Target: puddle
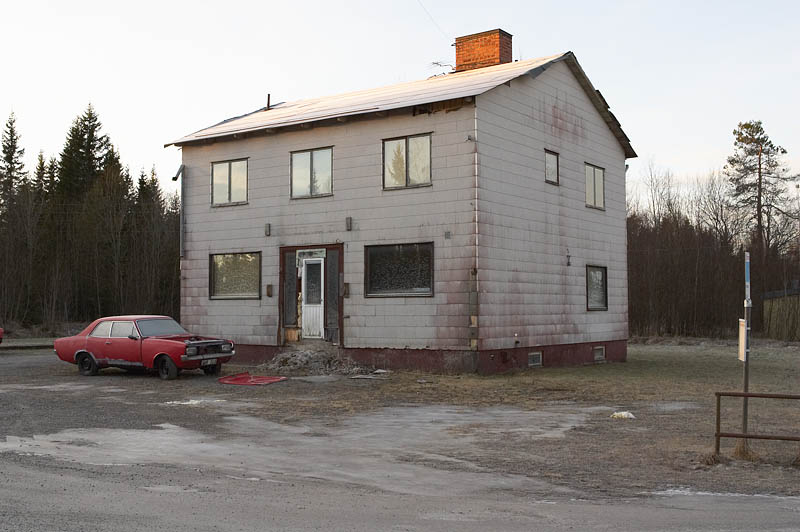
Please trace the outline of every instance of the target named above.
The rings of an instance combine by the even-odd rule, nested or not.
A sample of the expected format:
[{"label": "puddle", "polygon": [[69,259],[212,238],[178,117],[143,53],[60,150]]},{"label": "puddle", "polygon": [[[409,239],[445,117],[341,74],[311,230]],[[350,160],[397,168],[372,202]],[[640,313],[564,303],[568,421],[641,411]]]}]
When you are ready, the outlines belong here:
[{"label": "puddle", "polygon": [[20,391],[39,390],[53,392],[73,392],[96,388],[94,385],[88,384],[84,384],[68,383],[70,382],[52,385],[38,385],[12,384],[0,385],[0,393],[4,393],[16,391]]},{"label": "puddle", "polygon": [[200,490],[186,487],[182,486],[162,485],[157,485],[155,486],[151,486],[143,487],[144,490],[155,492],[164,493],[199,493]]},{"label": "puddle", "polygon": [[780,500],[800,501],[800,496],[784,496],[769,494],[748,494],[724,492],[716,492],[698,491],[688,488],[682,487],[646,493],[650,495],[670,497],[692,496],[715,497],[726,498],[730,497],[751,498],[762,498]]},{"label": "puddle", "polygon": [[662,402],[657,402],[652,404],[653,409],[660,412],[675,412],[699,408],[698,404],[694,402],[680,401],[666,401]]},{"label": "puddle", "polygon": [[[0,451],[47,456],[66,461],[99,465],[170,464],[195,468],[213,467],[241,479],[271,481],[284,475],[360,485],[392,492],[429,496],[446,494],[453,496],[490,490],[515,490],[572,493],[569,489],[556,487],[535,478],[489,472],[460,457],[486,453],[476,444],[487,435],[498,441],[508,438],[560,438],[570,429],[585,423],[591,414],[589,410],[558,408],[546,411],[525,411],[507,408],[472,409],[443,406],[387,408],[345,419],[334,427],[327,425],[325,418],[298,425],[281,424],[245,415],[231,415],[222,418],[226,435],[213,436],[171,424],[157,425],[151,429],[71,429],[52,434],[23,437],[8,436],[4,442],[0,439]],[[191,401],[224,401],[217,399],[196,399]]]},{"label": "puddle", "polygon": [[168,401],[161,404],[168,405],[184,405],[193,406],[224,403],[228,401],[221,399],[190,399],[192,400],[178,401]]}]

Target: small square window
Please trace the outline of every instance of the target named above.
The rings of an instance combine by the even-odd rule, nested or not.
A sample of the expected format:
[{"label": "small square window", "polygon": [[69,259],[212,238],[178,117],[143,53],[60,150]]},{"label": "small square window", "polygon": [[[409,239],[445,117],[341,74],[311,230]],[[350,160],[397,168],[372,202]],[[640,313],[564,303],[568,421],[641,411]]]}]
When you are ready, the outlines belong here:
[{"label": "small square window", "polygon": [[406,188],[427,185],[431,185],[431,134],[426,134],[383,141],[383,183],[384,189]]},{"label": "small square window", "polygon": [[587,163],[585,164],[586,184],[586,206],[600,209],[604,209],[604,169]]},{"label": "small square window", "polygon": [[608,310],[607,282],[607,267],[586,265],[586,272],[587,300],[587,310]]},{"label": "small square window", "polygon": [[291,153],[291,198],[299,198],[326,196],[332,194],[332,148],[328,147]]},{"label": "small square window", "polygon": [[234,203],[243,203],[247,201],[248,185],[248,160],[237,160],[235,161],[227,161],[212,163],[212,196],[211,201],[213,205],[222,205]]},{"label": "small square window", "polygon": [[606,361],[605,346],[594,346],[592,349],[593,356],[593,360],[596,362]]},{"label": "small square window", "polygon": [[558,185],[559,183],[559,154],[545,149],[545,180],[546,182]]},{"label": "small square window", "polygon": [[260,299],[261,263],[261,252],[255,252],[251,253],[219,254],[210,255],[209,280],[209,294],[211,299]]}]

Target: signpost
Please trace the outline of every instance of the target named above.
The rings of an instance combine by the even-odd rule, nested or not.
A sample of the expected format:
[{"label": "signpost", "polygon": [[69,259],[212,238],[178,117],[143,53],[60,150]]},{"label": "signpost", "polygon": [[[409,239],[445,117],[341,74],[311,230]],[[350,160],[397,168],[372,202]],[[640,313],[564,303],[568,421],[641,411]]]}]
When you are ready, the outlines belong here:
[{"label": "signpost", "polygon": [[[745,316],[744,320],[740,320],[739,343],[739,359],[743,361],[743,390],[746,394],[749,390],[749,365],[750,343],[752,303],[750,296],[750,256],[749,252],[745,252],[745,289],[744,312]],[[743,401],[742,428],[742,434],[747,434],[748,418],[748,397],[744,396]],[[746,439],[743,441],[746,446],[747,441]]]}]

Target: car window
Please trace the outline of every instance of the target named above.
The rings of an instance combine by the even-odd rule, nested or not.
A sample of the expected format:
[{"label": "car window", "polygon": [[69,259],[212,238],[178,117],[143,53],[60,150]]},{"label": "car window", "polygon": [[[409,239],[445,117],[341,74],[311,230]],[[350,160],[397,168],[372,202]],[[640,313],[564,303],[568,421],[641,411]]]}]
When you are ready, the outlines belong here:
[{"label": "car window", "polygon": [[133,322],[127,321],[125,322],[113,322],[111,329],[111,338],[121,338],[129,336],[134,335]]},{"label": "car window", "polygon": [[137,320],[137,325],[143,336],[147,337],[154,336],[177,335],[183,335],[188,334],[186,330],[182,328],[179,324],[172,319],[162,319],[155,319]]},{"label": "car window", "polygon": [[91,337],[108,337],[111,327],[111,322],[107,321],[106,322],[102,322],[98,324],[90,334]]}]

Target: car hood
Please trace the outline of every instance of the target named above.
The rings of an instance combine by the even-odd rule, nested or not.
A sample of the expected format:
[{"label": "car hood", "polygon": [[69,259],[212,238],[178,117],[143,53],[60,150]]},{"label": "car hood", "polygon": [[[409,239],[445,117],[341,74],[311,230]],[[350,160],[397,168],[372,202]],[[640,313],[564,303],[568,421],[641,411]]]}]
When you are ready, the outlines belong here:
[{"label": "car hood", "polygon": [[196,342],[213,342],[228,343],[228,340],[218,338],[193,335],[162,335],[158,336],[149,336],[143,339],[155,339],[165,341],[173,341],[182,344]]}]

